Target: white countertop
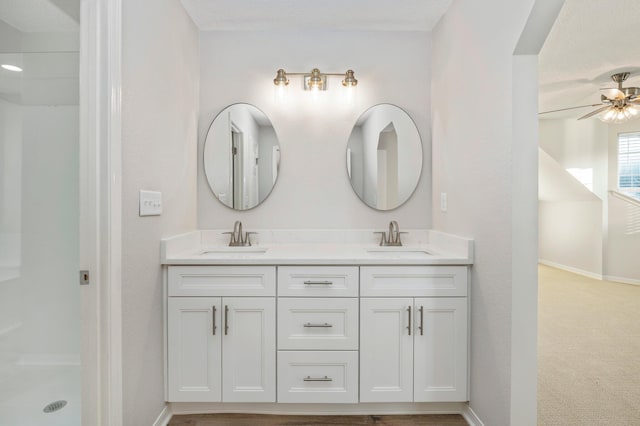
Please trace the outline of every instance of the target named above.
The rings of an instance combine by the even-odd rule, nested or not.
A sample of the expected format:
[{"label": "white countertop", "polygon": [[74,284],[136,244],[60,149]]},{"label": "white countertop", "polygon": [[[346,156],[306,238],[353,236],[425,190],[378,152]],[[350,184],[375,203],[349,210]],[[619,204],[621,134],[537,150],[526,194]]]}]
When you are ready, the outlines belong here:
[{"label": "white countertop", "polygon": [[228,247],[228,235],[221,234],[226,230],[200,230],[162,240],[162,264],[169,265],[469,265],[473,264],[473,240],[430,230],[410,230],[402,236],[404,242],[402,247],[380,246],[372,230],[259,230],[252,247]]}]

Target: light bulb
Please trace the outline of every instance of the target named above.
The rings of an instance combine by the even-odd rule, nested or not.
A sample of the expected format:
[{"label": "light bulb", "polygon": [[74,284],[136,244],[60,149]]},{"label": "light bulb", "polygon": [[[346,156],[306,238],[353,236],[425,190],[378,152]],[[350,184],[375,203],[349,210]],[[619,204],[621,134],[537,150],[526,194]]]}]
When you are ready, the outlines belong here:
[{"label": "light bulb", "polygon": [[616,112],[616,110],[612,107],[606,110],[606,112],[599,118],[604,122],[610,122],[614,119]]}]

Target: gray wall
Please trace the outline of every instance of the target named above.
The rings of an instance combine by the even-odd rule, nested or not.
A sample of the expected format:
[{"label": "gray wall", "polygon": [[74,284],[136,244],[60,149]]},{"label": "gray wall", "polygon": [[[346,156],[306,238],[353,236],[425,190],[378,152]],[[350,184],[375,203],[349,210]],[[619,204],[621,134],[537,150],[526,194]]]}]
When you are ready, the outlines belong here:
[{"label": "gray wall", "polygon": [[[140,0],[123,2],[122,126],[122,279],[123,391],[124,424],[128,426],[151,425],[164,407],[162,307],[162,287],[159,244],[161,238],[192,230],[196,228],[196,169],[198,102],[198,31],[177,0]],[[162,191],[163,211],[162,216],[138,217],[138,193],[140,189]]]},{"label": "gray wall", "polygon": [[[269,117],[279,138],[281,153],[280,173],[273,192],[259,208],[238,213],[222,205],[212,194],[199,161],[198,182],[198,224],[200,228],[228,228],[239,218],[247,228],[358,228],[384,227],[392,219],[398,220],[401,227],[425,228],[431,226],[430,89],[431,37],[429,32],[254,31],[250,32],[201,32],[201,87],[200,96],[199,154],[210,122],[227,105],[238,102],[247,102],[255,105]],[[379,212],[366,206],[352,190],[346,171],[346,145],[353,126],[360,115],[371,106],[380,103],[392,103],[404,108],[416,123],[423,142],[423,171],[417,190],[405,205],[390,212]],[[302,91],[302,80],[291,77],[286,100],[280,103],[276,102],[273,81],[277,69],[282,68],[290,72],[304,72],[315,67],[324,72],[342,72],[353,69],[359,82],[353,104],[344,101],[341,77],[330,78],[328,91],[320,94],[314,102],[310,93]],[[357,48],[345,48],[346,41]]]},{"label": "gray wall", "polygon": [[[522,119],[515,111],[524,111],[535,119],[537,82],[535,74],[535,60],[518,62],[521,67],[516,69],[514,51],[533,5],[534,0],[498,1],[454,0],[450,8],[433,32],[432,124],[433,130],[433,182],[434,206],[438,206],[441,192],[448,193],[448,212],[433,208],[433,227],[439,230],[473,237],[475,241],[475,259],[471,280],[471,375],[470,406],[486,425],[534,425],[536,420],[535,407],[535,274],[536,184],[535,157],[537,138],[527,137],[537,133],[536,122]],[[526,362],[515,364],[520,361],[513,357],[515,335],[526,330]],[[524,306],[531,321],[520,321],[515,306],[526,292],[534,295]],[[524,215],[513,213],[522,195],[531,209]],[[526,228],[534,230],[525,239],[517,240],[514,230]],[[533,252],[519,249],[528,245],[534,247]],[[533,372],[533,381],[530,373],[519,376],[525,369]],[[513,78],[527,76],[516,84]],[[516,91],[525,96],[513,96]]]}]

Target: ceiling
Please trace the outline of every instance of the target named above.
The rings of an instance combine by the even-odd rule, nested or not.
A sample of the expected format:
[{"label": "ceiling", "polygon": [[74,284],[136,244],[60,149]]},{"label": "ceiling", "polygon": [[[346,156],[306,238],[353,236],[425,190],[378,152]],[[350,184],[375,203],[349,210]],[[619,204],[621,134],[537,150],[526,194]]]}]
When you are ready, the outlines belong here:
[{"label": "ceiling", "polygon": [[375,30],[430,31],[448,8],[452,0],[327,0],[320,2],[312,0],[181,0],[183,5],[200,30],[290,30],[303,29],[344,30]]},{"label": "ceiling", "polygon": [[40,32],[57,32],[78,31],[79,26],[78,22],[79,14],[79,0],[0,0],[0,19],[23,33]]},{"label": "ceiling", "polygon": [[[610,79],[611,74],[622,71],[628,71],[632,74],[623,86],[640,86],[640,36],[638,32],[640,17],[640,0],[567,0],[539,55],[539,111],[547,111],[575,106],[600,103],[600,88],[610,88],[616,86]],[[573,110],[568,112],[542,115],[541,118],[560,118],[579,117],[595,109],[594,107]]]}]

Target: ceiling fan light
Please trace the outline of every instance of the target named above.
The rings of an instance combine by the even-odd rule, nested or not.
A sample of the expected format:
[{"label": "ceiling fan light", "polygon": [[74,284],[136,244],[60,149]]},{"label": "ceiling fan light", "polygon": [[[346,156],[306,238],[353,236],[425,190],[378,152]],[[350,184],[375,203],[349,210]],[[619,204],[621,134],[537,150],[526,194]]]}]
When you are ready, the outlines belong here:
[{"label": "ceiling fan light", "polygon": [[599,117],[603,122],[608,123],[613,122],[614,119],[616,115],[616,109],[612,107],[607,110]]}]

